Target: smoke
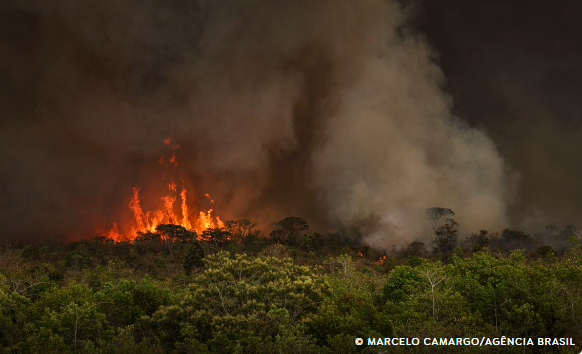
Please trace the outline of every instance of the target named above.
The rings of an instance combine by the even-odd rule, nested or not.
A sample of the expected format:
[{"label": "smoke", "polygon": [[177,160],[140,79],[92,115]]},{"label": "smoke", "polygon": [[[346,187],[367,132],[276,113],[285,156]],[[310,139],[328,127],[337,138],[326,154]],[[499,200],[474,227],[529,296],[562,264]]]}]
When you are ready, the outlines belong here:
[{"label": "smoke", "polygon": [[504,227],[508,222],[506,213],[515,180],[490,137],[451,114],[451,98],[441,89],[446,80],[424,38],[407,28],[408,11],[395,1],[367,0],[305,0],[289,1],[235,0],[61,1],[44,2],[31,0],[3,5],[1,72],[3,83],[2,158],[11,172],[1,177],[4,193],[2,220],[7,230],[18,237],[75,236],[89,233],[95,225],[126,213],[131,185],[142,185],[155,180],[151,172],[163,148],[161,141],[169,135],[182,145],[180,163],[196,191],[210,191],[225,217],[248,217],[266,223],[291,214],[306,218],[314,228],[325,228],[363,236],[369,244],[380,247],[428,236],[423,210],[436,205],[454,209],[458,223],[469,230]]},{"label": "smoke", "polygon": [[575,1],[564,1],[558,6],[543,2],[524,1],[473,3],[469,6],[462,0],[437,0],[423,2],[411,20],[416,28],[427,35],[427,39],[441,54],[439,62],[447,78],[446,90],[455,97],[454,110],[470,123],[482,127],[497,144],[501,153],[521,175],[518,198],[510,206],[509,213],[513,226],[534,233],[544,230],[544,226],[554,223],[564,226],[570,223],[582,224],[582,189],[580,185],[580,168],[582,161],[581,117],[582,113],[581,89],[582,71],[579,64],[582,59],[582,48],[579,44],[582,39],[581,24],[577,15],[582,9],[582,3]]}]

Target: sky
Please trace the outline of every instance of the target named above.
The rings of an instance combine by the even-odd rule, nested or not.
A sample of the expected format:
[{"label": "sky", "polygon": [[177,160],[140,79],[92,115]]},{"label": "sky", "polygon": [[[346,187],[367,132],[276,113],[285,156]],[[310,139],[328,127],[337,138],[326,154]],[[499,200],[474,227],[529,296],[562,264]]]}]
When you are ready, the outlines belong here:
[{"label": "sky", "polygon": [[581,2],[567,1],[556,3],[545,1],[498,1],[477,3],[451,0],[422,2],[414,19],[416,28],[427,36],[429,42],[439,53],[439,64],[447,78],[446,89],[454,99],[455,111],[460,117],[473,125],[482,127],[496,143],[505,159],[518,171],[520,177],[518,198],[510,210],[516,227],[539,228],[545,223],[555,222],[562,225],[582,219],[582,190],[580,175],[582,167],[582,70],[579,64],[582,60],[582,24],[576,19],[582,8]]},{"label": "sky", "polygon": [[289,215],[304,217],[315,231],[332,231],[360,237],[370,244],[382,247],[429,237],[430,231],[423,210],[437,206],[452,208],[464,233],[513,227],[535,232],[548,224],[582,223],[582,121],[582,91],[580,2],[494,1],[477,3],[458,0],[407,1],[359,0],[300,0],[292,2],[259,0],[134,0],[74,1],[10,0],[0,3],[0,216],[5,238],[24,240],[90,237],[116,222],[129,226],[132,214],[128,207],[133,187],[141,188],[145,208],[159,202],[161,178],[169,173],[157,161],[169,151],[163,140],[168,137],[180,144],[178,180],[189,189],[194,210],[210,208],[203,193],[210,193],[216,204],[211,207],[225,219],[248,217],[267,230],[269,223]]}]

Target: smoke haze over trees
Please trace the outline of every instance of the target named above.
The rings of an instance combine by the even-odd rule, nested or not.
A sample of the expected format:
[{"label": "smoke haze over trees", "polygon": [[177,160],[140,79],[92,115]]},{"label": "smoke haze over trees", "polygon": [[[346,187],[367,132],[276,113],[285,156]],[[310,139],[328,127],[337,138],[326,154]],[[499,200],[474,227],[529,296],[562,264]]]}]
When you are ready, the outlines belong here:
[{"label": "smoke haze over trees", "polygon": [[[572,118],[581,110],[573,100],[580,87],[546,79],[553,71],[542,63],[546,55],[534,55],[512,81],[507,74],[519,64],[500,60],[503,53],[517,61],[528,53],[537,37],[518,29],[534,27],[530,18],[522,24],[475,22],[475,51],[465,54],[460,29],[473,28],[462,20],[486,15],[459,11],[458,19],[439,27],[446,17],[445,5],[457,9],[462,6],[452,1],[419,2],[327,0],[272,1],[258,0],[188,1],[184,0],[62,1],[18,0],[0,4],[0,158],[2,165],[0,211],[4,233],[13,238],[76,237],[94,234],[96,226],[109,227],[112,218],[127,215],[132,186],[145,185],[159,177],[154,172],[164,138],[170,136],[182,146],[181,166],[196,191],[210,191],[226,219],[248,217],[264,225],[288,215],[300,215],[316,230],[324,228],[366,236],[365,241],[382,248],[432,232],[423,211],[437,205],[455,210],[455,220],[467,231],[489,229],[499,231],[514,224],[529,226],[540,215],[564,223],[578,221],[581,200],[579,179],[575,179],[582,157],[566,144],[579,144],[579,123]],[[483,48],[477,45],[504,28],[515,28],[519,42],[491,42]],[[569,10],[565,5],[548,14],[557,18]],[[542,5],[536,5],[530,16],[543,16]],[[562,57],[566,66],[577,57],[566,53]],[[547,90],[559,86],[560,98]],[[557,34],[548,30],[546,44]],[[491,5],[493,15],[504,11]],[[557,54],[568,46],[555,46]]]}]

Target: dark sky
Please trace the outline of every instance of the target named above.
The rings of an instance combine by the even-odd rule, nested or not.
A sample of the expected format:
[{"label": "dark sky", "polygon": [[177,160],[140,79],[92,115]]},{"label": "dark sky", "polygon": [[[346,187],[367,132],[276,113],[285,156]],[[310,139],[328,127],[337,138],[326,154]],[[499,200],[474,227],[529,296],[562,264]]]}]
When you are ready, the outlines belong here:
[{"label": "dark sky", "polygon": [[490,1],[480,2],[456,0],[423,1],[419,6],[415,23],[419,31],[425,35],[438,54],[438,61],[447,79],[446,89],[453,96],[456,114],[475,125],[483,127],[495,141],[504,156],[521,175],[518,198],[513,210],[515,222],[530,222],[530,218],[540,218],[541,223],[553,221],[563,223],[582,219],[582,23],[579,19],[582,9],[582,3],[575,1]]},{"label": "dark sky", "polygon": [[[269,22],[256,14],[249,15],[261,1],[249,0],[249,8],[241,7],[241,18],[258,18],[255,24],[238,24],[236,18],[215,16],[228,1],[151,0],[79,1],[8,0],[0,3],[0,218],[5,238],[73,237],[110,223],[110,218],[126,207],[132,186],[150,179],[143,174],[163,151],[162,139],[167,136],[182,137],[181,145],[193,151],[191,173],[201,188],[215,187],[218,199],[229,200],[232,216],[243,209],[245,216],[254,216],[260,208],[272,222],[287,205],[289,214],[323,214],[307,175],[313,139],[320,121],[311,120],[328,96],[333,60],[315,59],[325,38],[312,41],[298,54],[290,55],[264,37],[270,30],[257,24]],[[578,1],[498,1],[428,0],[407,3],[410,17],[401,30],[426,38],[436,63],[444,71],[443,90],[451,96],[454,114],[488,134],[519,179],[509,207],[511,226],[534,230],[551,222],[560,224],[582,222],[582,119],[582,3]],[[232,43],[232,52],[255,65],[270,68],[283,57],[282,80],[294,81],[294,72],[300,71],[306,79],[294,109],[296,140],[281,133],[245,150],[228,148],[232,144],[259,139],[258,132],[280,129],[257,119],[255,131],[220,118],[196,121],[184,129],[183,116],[188,107],[200,107],[199,112],[220,114],[228,105],[213,102],[215,96],[199,94],[186,83],[189,77],[214,77],[229,71],[230,79],[224,82],[208,79],[204,92],[230,92],[238,108],[248,103],[238,92],[270,84],[269,69],[247,82],[249,67],[232,65],[224,44]],[[240,164],[250,154],[271,161],[272,172],[252,172],[252,163],[234,172],[223,164]],[[227,158],[201,173],[198,162],[215,160],[217,146],[225,147]],[[243,26],[241,38],[231,38],[220,31],[233,24]],[[224,139],[213,131],[233,128],[237,134]],[[244,51],[246,41],[258,46],[252,54]],[[314,5],[314,14],[334,12]],[[283,42],[293,37],[294,30],[277,39]],[[290,152],[286,150],[295,143],[303,147]],[[210,32],[215,42],[203,42]],[[251,190],[254,184],[261,184],[260,192]],[[255,35],[266,42],[252,42]],[[270,46],[276,47],[279,52],[269,53]],[[264,94],[267,109],[270,96]],[[186,63],[196,63],[190,71]],[[286,181],[283,189],[276,181]]]}]

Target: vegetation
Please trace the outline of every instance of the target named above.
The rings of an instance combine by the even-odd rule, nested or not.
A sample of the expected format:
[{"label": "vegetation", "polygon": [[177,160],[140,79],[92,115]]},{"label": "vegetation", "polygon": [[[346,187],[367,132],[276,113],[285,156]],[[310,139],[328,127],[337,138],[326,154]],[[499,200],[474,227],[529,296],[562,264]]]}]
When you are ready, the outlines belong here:
[{"label": "vegetation", "polygon": [[[533,237],[511,229],[494,236],[483,230],[459,243],[452,212],[440,210],[440,217],[436,218],[433,248],[417,240],[400,249],[379,251],[360,244],[341,242],[339,237],[309,232],[307,223],[299,218],[286,218],[272,225],[271,236],[264,236],[247,220],[229,221],[224,229],[208,229],[198,241],[195,233],[174,225],[161,225],[156,232],[139,235],[134,242],[114,242],[103,237],[69,243],[46,241],[20,247],[5,243],[0,251],[0,353],[377,353],[380,348],[354,345],[354,338],[417,337],[573,337],[576,344],[582,343],[582,251],[578,238],[572,236],[563,253],[543,245],[536,247]],[[485,352],[479,347],[416,347],[390,347],[390,353],[426,353]],[[487,348],[497,353],[571,353],[573,347],[506,347]],[[523,248],[511,250],[501,247],[508,244]]]}]

